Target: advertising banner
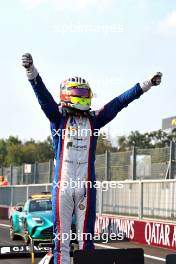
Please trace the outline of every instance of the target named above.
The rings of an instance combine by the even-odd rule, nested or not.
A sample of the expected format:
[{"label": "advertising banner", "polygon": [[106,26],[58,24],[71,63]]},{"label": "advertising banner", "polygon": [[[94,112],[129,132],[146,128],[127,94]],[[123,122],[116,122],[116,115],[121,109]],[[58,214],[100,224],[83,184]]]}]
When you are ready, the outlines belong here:
[{"label": "advertising banner", "polygon": [[147,245],[152,246],[167,248],[176,250],[176,224],[162,222],[149,220],[142,220],[118,217],[119,216],[109,216],[97,216],[95,228],[95,233],[100,234],[107,233],[112,236],[112,240],[117,239],[122,240],[122,233],[124,238],[130,241],[136,242]]}]

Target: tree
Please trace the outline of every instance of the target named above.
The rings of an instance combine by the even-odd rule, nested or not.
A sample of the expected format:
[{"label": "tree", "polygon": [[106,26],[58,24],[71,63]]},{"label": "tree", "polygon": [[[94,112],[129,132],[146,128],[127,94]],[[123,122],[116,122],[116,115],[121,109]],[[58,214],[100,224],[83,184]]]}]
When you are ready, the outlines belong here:
[{"label": "tree", "polygon": [[35,142],[34,138],[27,141],[22,143],[22,142],[18,137],[10,136],[7,140],[1,139],[0,142],[0,166],[8,166],[13,165],[17,166],[26,163],[35,163],[36,161],[41,162],[45,162],[54,157],[52,146],[52,142],[51,137],[48,137],[45,141],[41,142],[40,141],[36,142]]},{"label": "tree", "polygon": [[4,161],[3,165],[7,166],[12,165],[19,165],[21,164],[22,156],[23,156],[22,151],[22,145],[21,139],[20,141],[18,137],[10,136],[9,137],[6,141],[6,155],[4,157]]},{"label": "tree", "polygon": [[[26,163],[45,162],[49,160],[49,159],[53,159],[54,155],[52,143],[52,140],[50,136],[42,142],[40,141],[36,142],[33,138],[23,143],[18,137],[13,136],[9,136],[9,138],[5,140],[6,139],[0,139],[0,166],[8,166],[13,165],[17,166]],[[122,151],[126,151],[131,150],[133,146],[143,149],[150,148],[161,148],[166,147],[170,145],[170,141],[172,140],[176,142],[176,130],[169,134],[161,130],[143,134],[138,131],[131,132],[130,135],[118,138],[118,150],[122,152]],[[97,147],[96,154],[104,154],[107,150],[113,152],[117,152],[117,148],[113,147],[111,142],[105,134],[100,134],[97,143]]]},{"label": "tree", "polygon": [[112,152],[117,151],[117,149],[113,147],[112,148],[112,144],[110,140],[108,140],[105,134],[100,134],[97,142],[96,154],[103,154],[108,150]]},{"label": "tree", "polygon": [[28,142],[26,143],[22,146],[22,150],[23,154],[21,161],[21,165],[23,163],[31,163],[31,164],[36,162],[37,160],[38,162],[37,157],[37,152],[36,143]]},{"label": "tree", "polygon": [[37,160],[41,162],[43,162],[47,160],[52,159],[54,158],[54,154],[52,145],[52,141],[50,137],[49,137],[43,142],[38,142],[36,146],[37,150]]},{"label": "tree", "polygon": [[7,153],[7,145],[5,141],[6,140],[0,139],[0,167],[4,165],[5,164],[5,160]]},{"label": "tree", "polygon": [[22,144],[21,139],[20,141],[18,137],[10,136],[9,137],[6,142],[7,145],[15,145]]},{"label": "tree", "polygon": [[20,165],[22,164],[23,154],[22,145],[20,144],[9,144],[11,145],[7,145],[7,154],[5,160],[5,166],[14,165]]},{"label": "tree", "polygon": [[146,148],[161,148],[169,146],[171,140],[176,141],[176,133],[174,132],[170,134],[168,134],[164,131],[162,130],[159,130],[148,133],[146,133],[142,134],[138,131],[131,132],[127,137],[123,136],[119,138],[118,139],[118,146],[119,151],[122,151],[131,150],[133,146],[143,149]]}]

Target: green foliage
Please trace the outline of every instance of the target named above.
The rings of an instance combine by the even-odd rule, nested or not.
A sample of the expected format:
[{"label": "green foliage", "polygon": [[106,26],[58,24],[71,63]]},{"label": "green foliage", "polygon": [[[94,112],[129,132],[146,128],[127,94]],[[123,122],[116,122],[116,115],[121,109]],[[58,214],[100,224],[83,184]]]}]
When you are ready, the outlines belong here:
[{"label": "green foliage", "polygon": [[5,166],[14,165],[18,166],[24,163],[34,163],[35,161],[42,162],[48,161],[48,160],[53,158],[54,156],[52,148],[52,141],[50,137],[49,137],[43,142],[36,142],[35,140],[31,139],[28,141],[21,143],[23,142],[17,138],[19,137],[10,136],[7,140],[1,139],[0,142],[0,166]]},{"label": "green foliage", "polygon": [[112,145],[111,141],[107,139],[106,135],[104,134],[100,134],[97,142],[96,154],[102,154],[106,152],[107,150],[112,152],[117,151],[117,148],[114,148]]},{"label": "green foliage", "polygon": [[[49,159],[53,159],[54,156],[52,144],[52,140],[50,136],[43,142],[38,141],[36,142],[33,138],[23,143],[18,137],[10,136],[6,139],[0,139],[0,166],[19,165],[26,163],[34,163],[35,161],[42,162],[48,161]],[[138,131],[131,132],[131,133],[128,137],[123,136],[118,139],[118,151],[124,151],[131,150],[133,146],[143,149],[152,148],[160,148],[164,147],[169,146],[171,140],[176,141],[176,131],[169,135],[161,130],[160,130],[142,134]],[[117,152],[117,148],[113,147],[111,141],[106,138],[105,134],[100,134],[97,144],[96,154],[102,154],[106,152],[106,150],[113,152]]]},{"label": "green foliage", "polygon": [[5,160],[7,155],[7,150],[6,141],[2,139],[0,139],[0,164],[5,164]]},{"label": "green foliage", "polygon": [[118,139],[118,147],[119,151],[123,151],[130,150],[135,146],[137,148],[143,149],[152,148],[161,148],[169,146],[171,140],[176,141],[176,134],[174,131],[173,133],[168,135],[167,133],[162,130],[159,130],[148,133],[149,132],[142,134],[138,131],[131,132],[127,137],[123,136],[119,138]]}]

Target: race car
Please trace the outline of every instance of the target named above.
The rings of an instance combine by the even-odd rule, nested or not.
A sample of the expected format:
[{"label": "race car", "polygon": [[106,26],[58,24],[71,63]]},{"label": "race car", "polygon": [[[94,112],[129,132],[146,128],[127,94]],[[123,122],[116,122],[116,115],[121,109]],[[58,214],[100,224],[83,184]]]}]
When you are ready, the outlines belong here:
[{"label": "race car", "polygon": [[54,237],[53,233],[52,212],[52,207],[51,194],[47,193],[43,193],[41,194],[37,194],[33,195],[25,202],[24,207],[17,206],[14,212],[10,216],[10,236],[11,240],[16,240],[20,235],[24,240],[27,245],[31,239],[34,241],[51,241]]}]

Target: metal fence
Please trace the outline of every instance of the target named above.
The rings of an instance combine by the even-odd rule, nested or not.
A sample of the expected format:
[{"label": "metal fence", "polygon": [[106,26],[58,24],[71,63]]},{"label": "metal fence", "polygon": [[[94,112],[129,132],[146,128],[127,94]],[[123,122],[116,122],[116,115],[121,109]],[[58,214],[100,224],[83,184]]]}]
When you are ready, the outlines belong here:
[{"label": "metal fence", "polygon": [[3,206],[14,206],[18,203],[20,203],[24,202],[28,199],[30,195],[39,193],[47,191],[51,192],[51,184],[34,184],[32,185],[20,185],[8,186],[4,186],[0,187],[0,205]]},{"label": "metal fence", "polygon": [[[144,180],[142,181],[113,181],[101,182],[100,188],[97,188],[97,213],[102,214],[110,214],[126,216],[132,216],[140,218],[165,219],[169,220],[176,221],[176,180]],[[0,187],[0,205],[5,206],[13,206],[19,203],[26,201],[30,195],[36,193],[40,193],[43,191],[51,191],[51,184],[37,184],[35,185],[18,185],[14,186]]]},{"label": "metal fence", "polygon": [[128,181],[123,182],[123,188],[118,188],[112,189],[112,188],[105,192],[102,192],[102,207],[100,211],[101,213],[123,215],[130,216],[134,216],[140,218],[150,218],[159,219],[176,220],[176,180],[146,180],[142,181]]},{"label": "metal fence", "polygon": [[[113,153],[107,152],[104,154],[96,156],[95,168],[97,180],[101,181],[106,180],[127,180],[160,179],[172,179],[176,178],[176,144],[172,142],[171,143],[170,147],[161,148],[145,149],[138,149],[134,148],[132,151],[120,152]],[[25,170],[25,165],[19,166],[11,166],[7,168],[0,168],[0,175],[4,175],[11,185],[18,184],[32,184],[51,183],[52,179],[53,171],[53,162],[50,160],[49,162],[41,163],[36,162],[36,163],[30,165],[31,169],[27,173]]]}]

